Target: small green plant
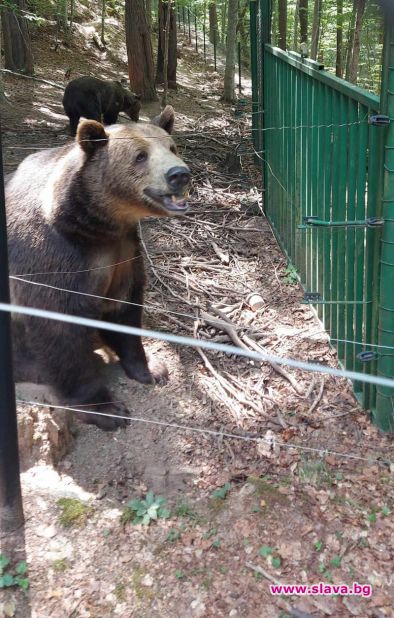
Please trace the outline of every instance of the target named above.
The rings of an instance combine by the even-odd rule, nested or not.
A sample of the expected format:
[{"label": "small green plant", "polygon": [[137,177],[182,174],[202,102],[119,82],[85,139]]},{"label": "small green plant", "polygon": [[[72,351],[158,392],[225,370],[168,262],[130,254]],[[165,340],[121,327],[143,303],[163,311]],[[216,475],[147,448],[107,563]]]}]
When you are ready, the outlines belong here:
[{"label": "small green plant", "polygon": [[183,571],[179,569],[178,568],[175,572],[175,577],[179,580],[181,580],[185,578],[185,575]]},{"label": "small green plant", "polygon": [[218,538],[214,540],[212,544],[212,548],[217,549],[219,549],[221,545],[221,543],[220,538],[219,540]]},{"label": "small green plant", "polygon": [[88,516],[91,512],[91,507],[77,499],[71,498],[62,498],[57,501],[57,506],[61,509],[61,513],[59,517],[59,522],[63,527],[68,528],[77,525],[81,525],[85,523]]},{"label": "small green plant", "polygon": [[323,542],[320,540],[319,540],[314,543],[314,548],[316,552],[320,552],[321,551],[323,546]]},{"label": "small green plant", "polygon": [[202,538],[205,540],[206,540],[217,534],[218,531],[217,528],[211,528],[211,529],[203,534]]},{"label": "small green plant", "polygon": [[231,488],[231,483],[227,483],[221,487],[217,489],[211,494],[211,498],[224,500],[227,496]]},{"label": "small green plant", "polygon": [[178,541],[181,535],[180,531],[176,529],[170,529],[167,535],[166,540],[170,542],[173,542]]},{"label": "small green plant", "polygon": [[53,560],[52,566],[54,570],[58,572],[62,572],[66,571],[69,567],[69,564],[66,558],[61,558],[63,559],[58,559],[54,561]]},{"label": "small green plant", "polygon": [[383,516],[388,516],[392,513],[391,512],[390,508],[386,505],[382,507],[381,511]]},{"label": "small green plant", "polygon": [[260,556],[266,558],[274,553],[274,549],[268,546],[262,546],[259,551]]},{"label": "small green plant", "polygon": [[272,557],[271,563],[274,568],[276,569],[280,568],[281,564],[281,560],[279,556],[274,556],[276,557]]},{"label": "small green plant", "polygon": [[178,517],[182,517],[187,518],[194,519],[197,517],[195,512],[194,512],[190,506],[186,501],[181,501],[177,506],[175,511],[175,515]]},{"label": "small green plant", "polygon": [[367,520],[371,523],[376,523],[377,518],[376,513],[377,512],[372,512],[367,516]]},{"label": "small green plant", "polygon": [[27,564],[24,560],[17,563],[14,569],[10,569],[10,559],[6,557],[2,554],[0,554],[0,589],[15,586],[19,586],[22,590],[27,590],[29,586],[29,581],[27,577],[23,577],[27,574]]},{"label": "small green plant", "polygon": [[159,496],[155,497],[153,491],[148,491],[145,498],[141,500],[132,500],[127,503],[123,511],[121,518],[122,523],[125,524],[131,521],[134,524],[150,525],[151,522],[160,519],[165,519],[170,517],[170,510],[165,507],[166,501],[165,497]]},{"label": "small green plant", "polygon": [[269,546],[262,546],[259,550],[259,555],[266,559],[272,566],[272,567],[276,569],[280,568],[281,564],[281,559],[279,555],[275,552],[275,549]]},{"label": "small green plant", "polygon": [[285,281],[286,283],[291,285],[297,283],[298,279],[297,271],[293,265],[289,264],[284,271],[286,276],[285,277]]},{"label": "small green plant", "polygon": [[339,568],[341,565],[342,558],[339,556],[337,555],[333,557],[330,562],[330,565],[335,568]]}]

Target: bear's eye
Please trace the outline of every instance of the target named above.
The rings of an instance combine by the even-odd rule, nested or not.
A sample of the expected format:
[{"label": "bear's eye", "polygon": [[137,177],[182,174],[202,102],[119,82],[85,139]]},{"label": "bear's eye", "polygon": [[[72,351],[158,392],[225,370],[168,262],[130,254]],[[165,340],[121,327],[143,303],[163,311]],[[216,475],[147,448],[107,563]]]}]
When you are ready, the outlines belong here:
[{"label": "bear's eye", "polygon": [[170,151],[175,154],[177,154],[177,150],[175,146],[173,144],[170,148]]},{"label": "bear's eye", "polygon": [[141,163],[145,162],[148,158],[148,154],[146,152],[142,151],[143,152],[138,153],[135,160],[137,163]]}]

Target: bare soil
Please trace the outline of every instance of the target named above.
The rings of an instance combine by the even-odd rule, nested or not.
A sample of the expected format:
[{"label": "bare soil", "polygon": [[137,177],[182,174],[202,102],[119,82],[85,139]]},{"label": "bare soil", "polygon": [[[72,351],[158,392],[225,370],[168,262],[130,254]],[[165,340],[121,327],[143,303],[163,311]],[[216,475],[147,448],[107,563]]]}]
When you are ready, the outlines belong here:
[{"label": "bare soil", "polygon": [[[68,454],[55,466],[50,465],[38,448],[35,466],[28,462],[22,477],[26,526],[20,533],[1,539],[3,553],[15,563],[26,558],[30,586],[26,593],[14,587],[0,592],[0,615],[43,618],[180,617],[393,616],[393,466],[385,463],[392,458],[392,441],[373,428],[366,412],[360,409],[346,380],[287,369],[283,375],[268,363],[259,364],[219,352],[205,352],[205,359],[195,349],[146,340],[147,351],[167,362],[170,374],[168,385],[149,387],[128,381],[116,363],[108,362],[107,375],[116,399],[126,402],[133,416],[165,425],[131,422],[127,428],[110,434],[76,422]],[[301,303],[302,291],[294,281],[262,210],[260,174],[251,157],[250,116],[235,117],[233,108],[220,103],[222,75],[213,71],[180,35],[179,88],[168,97],[177,111],[176,138],[181,154],[194,170],[189,213],[180,219],[145,221],[142,226],[150,282],[146,298],[146,327],[233,344],[234,333],[274,354],[337,366],[336,355],[314,313]],[[61,101],[62,91],[42,82],[4,75],[5,88],[10,104],[2,107],[2,136],[6,170],[11,171],[33,149],[64,144],[68,139]],[[65,72],[115,78],[128,75],[121,30],[114,23],[109,34],[109,51],[100,53],[91,42],[92,24],[78,24],[73,48],[53,49],[54,33],[47,26],[34,33],[37,77],[65,85]],[[355,596],[273,597],[268,586],[274,582],[311,584],[322,582],[371,584],[374,592],[369,599]],[[145,526],[119,521],[127,501],[145,496],[148,490],[165,497],[172,515]],[[61,521],[60,497],[74,498],[87,507],[85,515],[68,528]],[[51,401],[50,396],[25,385],[17,388],[19,398]],[[260,309],[252,310],[247,300],[253,291],[263,297]],[[160,109],[159,103],[143,107],[143,120],[154,116]],[[216,434],[194,432],[190,428],[211,430]],[[219,498],[211,495],[227,484]],[[239,439],[224,437],[223,433],[239,435]],[[248,81],[244,93],[250,104]]]}]

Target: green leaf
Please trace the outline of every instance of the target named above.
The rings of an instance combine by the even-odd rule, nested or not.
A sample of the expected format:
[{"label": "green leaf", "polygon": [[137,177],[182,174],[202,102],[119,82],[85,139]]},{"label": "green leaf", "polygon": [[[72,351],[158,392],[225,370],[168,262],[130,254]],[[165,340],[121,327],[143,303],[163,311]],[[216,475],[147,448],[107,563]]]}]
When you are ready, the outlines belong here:
[{"label": "green leaf", "polygon": [[381,511],[384,516],[387,516],[391,514],[391,511],[387,505],[386,505],[382,507]]},{"label": "green leaf", "polygon": [[15,583],[14,577],[11,574],[7,573],[0,577],[0,588],[9,587],[14,585]]},{"label": "green leaf", "polygon": [[261,556],[266,558],[267,557],[272,554],[274,550],[271,547],[267,546],[262,546],[259,551],[259,553]]},{"label": "green leaf", "polygon": [[216,549],[220,548],[221,544],[221,543],[220,539],[215,539],[212,544],[212,547]]},{"label": "green leaf", "polygon": [[0,554],[0,572],[6,568],[9,564],[10,563],[10,559],[5,557],[3,554]]},{"label": "green leaf", "polygon": [[179,530],[175,529],[171,529],[168,533],[166,539],[167,541],[174,542],[180,538],[180,534]]},{"label": "green leaf", "polygon": [[28,568],[27,565],[26,561],[21,561],[16,565],[15,572],[20,575],[24,575],[27,571]]},{"label": "green leaf", "polygon": [[319,540],[314,543],[314,549],[318,552],[320,552],[321,551],[323,546],[323,542],[320,540]]},{"label": "green leaf", "polygon": [[166,503],[166,499],[162,496],[157,496],[155,500],[155,503],[160,506],[165,504]]},{"label": "green leaf", "polygon": [[147,515],[152,519],[157,520],[158,516],[158,510],[156,505],[154,505],[150,507],[149,508],[147,511]]},{"label": "green leaf", "polygon": [[182,579],[186,576],[185,575],[182,570],[179,570],[179,569],[175,571],[175,575],[177,579]]},{"label": "green leaf", "polygon": [[226,483],[223,487],[219,488],[212,493],[211,497],[215,499],[220,499],[224,500],[226,497],[231,488],[231,484],[230,483]]},{"label": "green leaf", "polygon": [[129,508],[136,511],[140,508],[142,504],[140,500],[137,500],[135,499],[130,501],[125,505]]},{"label": "green leaf", "polygon": [[334,556],[330,562],[330,563],[333,567],[338,568],[341,566],[341,562],[342,558],[340,556],[336,555],[337,556]]},{"label": "green leaf", "polygon": [[142,519],[142,524],[145,525],[149,525],[150,521],[150,517],[149,514],[145,514]]},{"label": "green leaf", "polygon": [[374,523],[376,522],[377,516],[376,518],[376,514],[377,513],[373,512],[369,514],[367,518],[369,522]]},{"label": "green leaf", "polygon": [[147,506],[151,506],[154,502],[154,494],[152,490],[149,490],[146,496],[146,500],[145,498],[146,504]]},{"label": "green leaf", "polygon": [[276,569],[280,568],[281,564],[281,561],[280,557],[273,557],[271,561],[272,566]]},{"label": "green leaf", "polygon": [[165,508],[160,508],[158,511],[158,517],[164,519],[168,519],[171,515],[171,513],[169,509]]},{"label": "green leaf", "polygon": [[27,590],[29,586],[29,581],[27,578],[17,577],[15,579],[15,584],[16,584],[21,588],[25,590]]}]

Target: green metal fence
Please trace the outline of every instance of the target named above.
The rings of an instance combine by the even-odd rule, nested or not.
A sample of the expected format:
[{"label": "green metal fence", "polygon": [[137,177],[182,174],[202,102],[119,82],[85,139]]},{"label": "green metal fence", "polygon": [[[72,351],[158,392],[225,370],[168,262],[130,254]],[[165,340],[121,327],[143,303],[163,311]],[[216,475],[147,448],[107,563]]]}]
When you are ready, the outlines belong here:
[{"label": "green metal fence", "polygon": [[[325,71],[322,65],[291,52],[285,52],[269,44],[271,0],[258,0],[251,11],[252,53],[259,60],[252,62],[253,94],[253,136],[254,146],[262,165],[265,195],[265,212],[283,249],[298,272],[305,294],[301,300],[314,306],[337,350],[339,360],[346,369],[394,377],[394,125],[370,124],[382,109],[394,119],[394,39],[391,26],[387,28],[385,74],[381,99]],[[382,389],[377,393],[374,386],[355,383],[354,390],[362,405],[371,411],[380,426],[386,430],[393,429],[394,389]]]}]

